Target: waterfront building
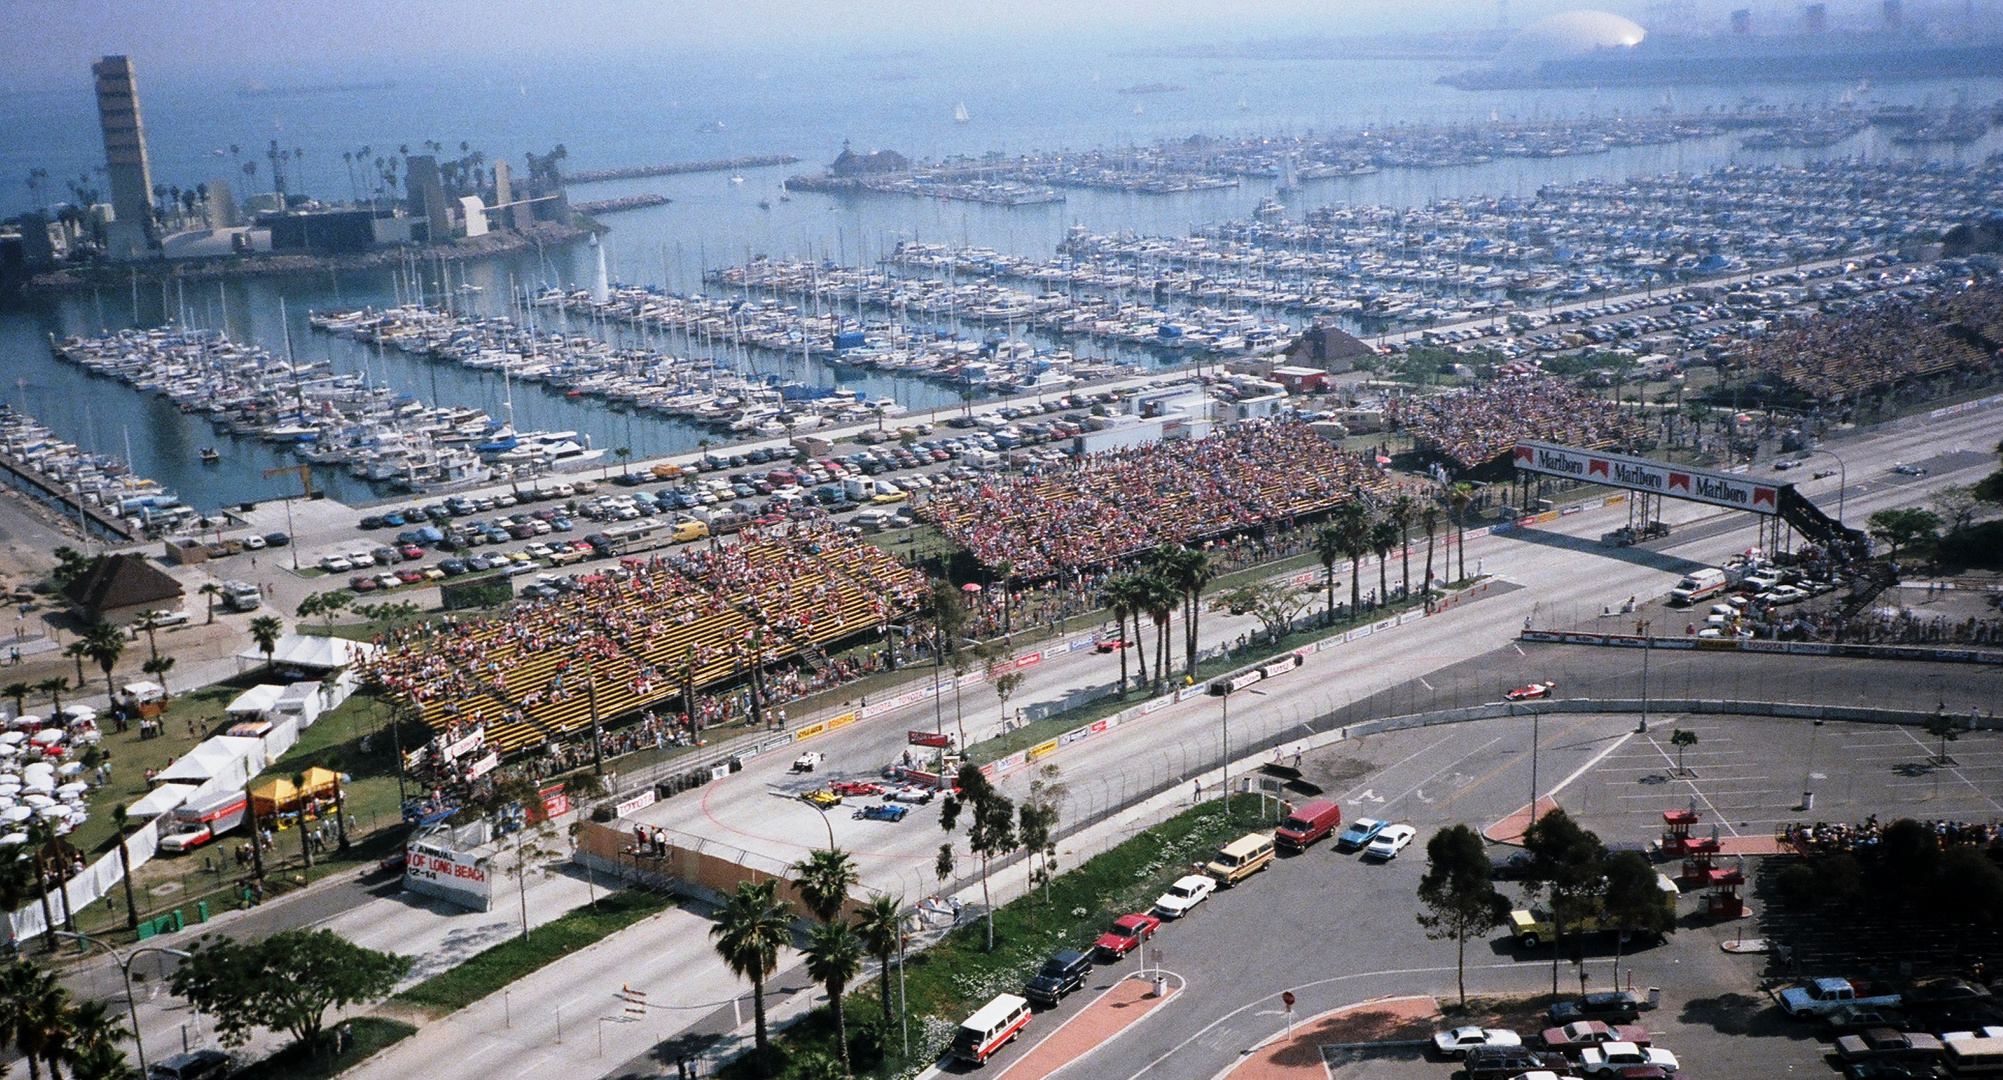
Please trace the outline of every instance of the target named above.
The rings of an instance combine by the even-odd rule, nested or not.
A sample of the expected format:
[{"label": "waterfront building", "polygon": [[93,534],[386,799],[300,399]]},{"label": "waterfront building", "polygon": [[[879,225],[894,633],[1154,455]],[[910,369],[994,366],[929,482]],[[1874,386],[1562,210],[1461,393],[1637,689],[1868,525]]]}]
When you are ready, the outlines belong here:
[{"label": "waterfront building", "polygon": [[428,243],[444,243],[452,237],[452,217],[451,208],[444,191],[436,157],[429,155],[419,155],[407,158],[405,182],[411,215],[426,222],[427,234],[424,240]]},{"label": "waterfront building", "polygon": [[514,205],[511,172],[506,160],[496,162],[493,169],[495,209],[500,211],[498,218],[490,219],[490,226],[518,231],[523,221]]},{"label": "waterfront building", "polygon": [[227,178],[219,176],[206,181],[206,211],[209,228],[215,230],[233,228],[239,224],[232,188]]},{"label": "waterfront building", "polygon": [[152,183],[136,86],[130,59],[124,56],[106,56],[92,65],[114,217],[107,227],[107,253],[114,259],[146,258],[155,247],[151,199]]},{"label": "waterfront building", "polygon": [[1370,346],[1332,324],[1318,323],[1308,329],[1284,351],[1286,363],[1291,366],[1317,369],[1333,375],[1353,370],[1357,358],[1373,353]]}]

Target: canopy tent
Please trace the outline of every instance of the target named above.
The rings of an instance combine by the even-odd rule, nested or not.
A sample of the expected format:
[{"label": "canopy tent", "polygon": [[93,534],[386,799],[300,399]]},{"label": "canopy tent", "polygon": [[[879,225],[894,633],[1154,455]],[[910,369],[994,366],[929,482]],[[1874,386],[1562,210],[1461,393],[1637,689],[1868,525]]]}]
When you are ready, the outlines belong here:
[{"label": "canopy tent", "polygon": [[317,797],[331,801],[340,782],[339,775],[327,769],[316,767],[306,770],[302,777],[303,786],[295,785],[291,780],[280,778],[251,790],[252,806],[259,815],[269,815],[292,810],[305,799]]},{"label": "canopy tent", "polygon": [[163,814],[170,814],[194,792],[193,783],[163,783],[146,792],[146,797],[135,803],[125,812],[134,818],[157,818]]},{"label": "canopy tent", "polygon": [[237,654],[239,658],[263,662],[268,660],[273,666],[318,669],[324,671],[343,670],[358,662],[371,658],[380,652],[380,646],[328,636],[288,634],[279,639],[268,659],[263,650],[253,647]]},{"label": "canopy tent", "polygon": [[234,716],[248,714],[258,714],[273,708],[285,692],[286,687],[278,684],[261,684],[251,688],[240,695],[226,707],[226,712]]},{"label": "canopy tent", "polygon": [[166,695],[164,686],[156,682],[143,680],[136,682],[123,684],[122,689],[125,694],[138,701],[145,702],[164,699]]},{"label": "canopy tent", "polygon": [[155,779],[165,781],[207,781],[225,772],[239,761],[242,755],[231,748],[219,745],[212,740],[200,745],[157,774]]}]

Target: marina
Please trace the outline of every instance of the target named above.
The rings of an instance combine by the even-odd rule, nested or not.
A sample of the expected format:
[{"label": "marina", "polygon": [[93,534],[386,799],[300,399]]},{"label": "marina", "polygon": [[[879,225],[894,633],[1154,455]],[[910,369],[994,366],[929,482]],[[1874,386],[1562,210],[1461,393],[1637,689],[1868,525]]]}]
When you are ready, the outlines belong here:
[{"label": "marina", "polygon": [[60,513],[77,518],[81,533],[125,541],[182,527],[201,516],[156,481],[133,475],[124,461],[90,453],[58,438],[50,428],[0,402],[0,468],[4,468],[12,484],[55,506]]}]

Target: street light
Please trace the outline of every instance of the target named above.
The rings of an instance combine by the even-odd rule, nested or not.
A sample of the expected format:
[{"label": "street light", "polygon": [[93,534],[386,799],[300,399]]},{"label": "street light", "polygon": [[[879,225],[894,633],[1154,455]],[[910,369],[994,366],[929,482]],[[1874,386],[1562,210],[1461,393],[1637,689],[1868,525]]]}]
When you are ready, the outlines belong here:
[{"label": "street light", "polygon": [[1844,524],[1844,513],[1845,497],[1847,490],[1847,467],[1841,457],[1833,451],[1820,447],[1814,452],[1828,455],[1836,460],[1839,466],[1839,505],[1838,520],[1839,526]]},{"label": "street light", "polygon": [[108,952],[121,969],[127,996],[129,1013],[132,1025],[132,1036],[135,1043],[141,1073],[145,1074],[148,1067],[136,1010],[136,1000],[133,994],[131,982],[131,965],[140,954],[151,952],[174,956],[183,959],[191,958],[193,954],[178,949],[156,946],[149,946],[137,948],[122,956],[115,948],[103,942],[91,938],[85,934],[66,931],[53,931],[58,936],[74,939],[87,946],[96,946]]},{"label": "street light", "polygon": [[1652,645],[1652,636],[1650,630],[1653,620],[1643,620],[1638,623],[1638,629],[1643,637],[1644,659],[1641,681],[1641,716],[1637,733],[1644,734],[1648,733],[1648,715],[1649,707],[1648,684],[1649,658]]}]

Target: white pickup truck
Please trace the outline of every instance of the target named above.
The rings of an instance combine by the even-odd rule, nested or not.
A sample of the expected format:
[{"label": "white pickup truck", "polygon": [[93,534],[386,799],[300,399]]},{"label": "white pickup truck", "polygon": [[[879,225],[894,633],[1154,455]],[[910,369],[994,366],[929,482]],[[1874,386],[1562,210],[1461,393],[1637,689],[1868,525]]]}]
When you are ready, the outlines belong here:
[{"label": "white pickup truck", "polygon": [[1868,1008],[1886,1008],[1900,1006],[1903,997],[1897,993],[1861,994],[1851,982],[1842,978],[1819,978],[1802,985],[1786,988],[1776,995],[1785,1014],[1795,1018],[1805,1018],[1829,1013],[1841,1007],[1853,1005]]}]

